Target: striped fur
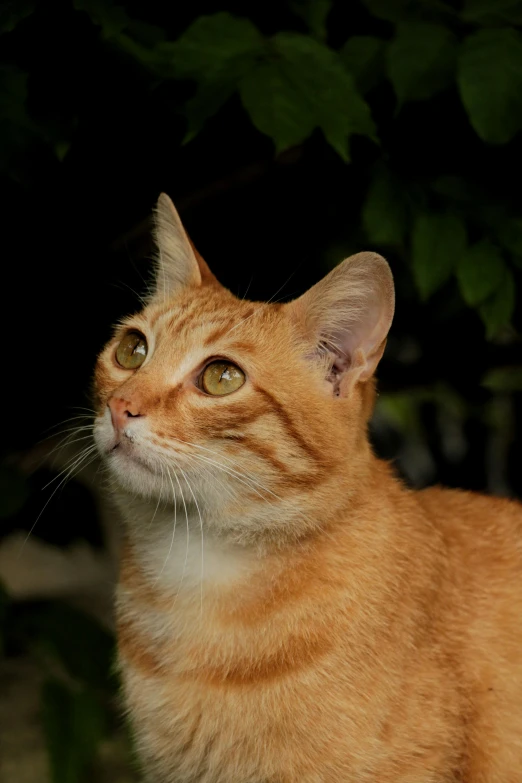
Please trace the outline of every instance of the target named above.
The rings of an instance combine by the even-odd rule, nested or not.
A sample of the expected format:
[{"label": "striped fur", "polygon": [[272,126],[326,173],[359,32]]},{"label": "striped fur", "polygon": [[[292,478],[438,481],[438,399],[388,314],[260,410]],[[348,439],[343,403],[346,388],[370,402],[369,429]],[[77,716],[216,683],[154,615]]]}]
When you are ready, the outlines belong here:
[{"label": "striped fur", "polygon": [[[516,783],[522,774],[522,509],[513,502],[448,490],[408,491],[371,451],[366,431],[374,400],[372,373],[382,353],[393,309],[393,292],[386,262],[370,254],[350,260],[294,304],[274,305],[241,301],[220,286],[193,248],[165,198],[158,239],[165,246],[155,293],[143,311],[121,323],[97,362],[95,380],[99,413],[94,430],[114,482],[113,493],[128,524],[117,598],[119,656],[127,703],[147,780],[159,783]],[[246,372],[246,384],[230,396],[212,399],[195,386],[199,371],[213,356],[234,361]],[[115,346],[129,327],[146,335],[150,351],[144,364],[134,373],[118,367],[114,360]],[[107,404],[113,396],[124,400],[141,416],[131,419],[117,451]]]}]

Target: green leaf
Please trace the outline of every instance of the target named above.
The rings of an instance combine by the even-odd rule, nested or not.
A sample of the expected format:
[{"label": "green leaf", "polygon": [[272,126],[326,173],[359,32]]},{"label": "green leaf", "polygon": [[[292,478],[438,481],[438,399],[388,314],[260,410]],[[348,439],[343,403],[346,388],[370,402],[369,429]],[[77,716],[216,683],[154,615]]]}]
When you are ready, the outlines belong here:
[{"label": "green leaf", "polygon": [[128,35],[144,46],[150,46],[152,47],[165,40],[166,36],[165,31],[161,27],[145,22],[130,19],[127,28]]},{"label": "green leaf", "polygon": [[327,19],[332,7],[332,0],[295,0],[291,4],[292,11],[304,21],[313,37],[320,41],[325,41],[327,37]]},{"label": "green leaf", "polygon": [[28,129],[33,126],[27,114],[26,106],[27,96],[27,74],[15,67],[0,65],[0,118],[9,122]]},{"label": "green leaf", "polygon": [[195,20],[176,42],[160,42],[155,49],[155,56],[165,69],[170,70],[171,76],[179,78],[195,78],[199,80],[212,80],[214,74],[223,70],[229,62],[238,59],[244,63],[247,56],[252,62],[264,51],[265,39],[249,19],[238,18],[224,12],[208,16],[202,16]]},{"label": "green leaf", "polygon": [[372,16],[392,22],[397,23],[404,17],[406,10],[410,4],[410,0],[363,0],[363,3],[370,12]]},{"label": "green leaf", "polygon": [[116,5],[110,0],[73,0],[73,5],[76,10],[86,12],[93,23],[101,28],[103,37],[107,39],[114,38],[127,28],[130,21],[128,16],[123,6]]},{"label": "green leaf", "polygon": [[481,317],[486,327],[486,335],[488,339],[493,339],[504,328],[509,325],[514,314],[516,299],[516,288],[514,278],[512,272],[506,267],[504,267],[502,280],[492,296],[480,305],[478,309]]},{"label": "green leaf", "polygon": [[195,94],[186,104],[183,111],[187,120],[187,128],[183,143],[188,143],[201,131],[208,119],[214,116],[238,89],[238,85],[245,79],[252,70],[252,62],[249,55],[242,57],[236,57],[222,64],[220,68],[209,72],[208,76],[200,80]]},{"label": "green leaf", "polygon": [[488,240],[484,240],[470,247],[462,254],[457,267],[457,277],[462,295],[465,301],[469,306],[476,307],[494,294],[503,282],[505,273],[505,262],[499,249]]},{"label": "green leaf", "polygon": [[467,204],[481,199],[481,193],[467,181],[459,177],[458,176],[441,176],[435,179],[431,184],[431,189],[437,194],[451,201],[463,204]]},{"label": "green leaf", "polygon": [[86,781],[89,768],[96,756],[99,745],[105,735],[107,721],[105,711],[97,699],[85,690],[77,692],[70,690],[58,680],[50,679],[44,685],[42,691],[42,721],[48,754],[52,783],[79,783]]},{"label": "green leaf", "polygon": [[522,258],[522,219],[518,218],[511,218],[503,221],[498,227],[497,238],[501,245],[511,254],[516,258]]},{"label": "green leaf", "polygon": [[340,53],[341,58],[347,69],[351,74],[360,92],[364,94],[375,87],[383,78],[385,63],[384,59],[385,43],[382,39],[370,36],[352,36],[345,44]]},{"label": "green leaf", "polygon": [[422,299],[426,300],[434,293],[450,278],[466,248],[467,241],[465,224],[456,215],[424,213],[416,219],[412,236],[412,264],[415,281]]},{"label": "green leaf", "polygon": [[321,128],[328,142],[344,160],[348,160],[348,140],[351,134],[367,135],[375,139],[375,129],[369,108],[357,91],[351,77],[344,67],[337,53],[308,37],[290,33],[279,33],[271,39],[271,58],[246,76],[241,85],[240,92],[243,103],[255,126],[274,140],[278,151],[299,143],[309,136],[315,127]]},{"label": "green leaf", "polygon": [[411,20],[417,19],[423,21],[437,20],[441,18],[451,17],[455,16],[455,10],[443,0],[361,0],[368,9],[371,14],[376,17],[396,24],[397,23],[406,19]]},{"label": "green leaf", "polygon": [[453,33],[442,25],[419,22],[406,22],[398,25],[395,37],[389,46],[387,54],[387,71],[396,93],[399,103],[427,99],[451,85],[453,80],[457,54],[457,40]]},{"label": "green leaf", "polygon": [[4,33],[11,32],[16,28],[18,24],[32,14],[36,5],[36,0],[4,0],[0,9],[0,34]]},{"label": "green leaf", "polygon": [[521,0],[465,0],[461,15],[465,21],[480,25],[515,24],[522,24],[522,4]]},{"label": "green leaf", "polygon": [[258,130],[272,138],[275,144],[277,153],[300,143],[310,136],[316,124],[311,107],[307,101],[302,99],[294,84],[288,80],[276,62],[261,64],[243,79],[240,89],[241,100],[253,124]]},{"label": "green leaf", "polygon": [[513,29],[484,29],[470,35],[462,43],[459,57],[458,72],[458,82],[461,98],[473,128],[482,140],[495,144],[504,144],[511,140],[522,127],[522,39],[519,33]]},{"label": "green leaf", "polygon": [[54,148],[55,154],[57,158],[62,163],[69,151],[71,147],[71,142],[66,140],[62,140],[55,143]]},{"label": "green leaf", "polygon": [[403,241],[407,225],[408,215],[405,200],[400,186],[394,179],[389,171],[383,167],[376,171],[369,187],[362,211],[362,222],[369,241],[377,245],[386,246],[400,245]]},{"label": "green leaf", "polygon": [[482,380],[481,384],[492,391],[509,392],[515,392],[522,391],[522,366],[507,366],[494,368],[488,371]]}]

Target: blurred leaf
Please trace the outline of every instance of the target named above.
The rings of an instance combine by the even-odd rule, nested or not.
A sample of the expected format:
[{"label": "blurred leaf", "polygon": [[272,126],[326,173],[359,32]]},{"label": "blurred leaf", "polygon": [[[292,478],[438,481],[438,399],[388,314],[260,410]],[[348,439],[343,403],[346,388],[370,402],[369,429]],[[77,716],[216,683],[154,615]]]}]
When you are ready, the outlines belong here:
[{"label": "blurred leaf", "polygon": [[404,22],[397,26],[396,35],[388,47],[387,56],[387,70],[400,104],[410,100],[421,100],[429,98],[452,84],[457,54],[457,39],[450,30],[440,25],[420,22]]},{"label": "blurred leaf", "polygon": [[4,0],[0,9],[0,34],[13,31],[19,23],[32,14],[36,5],[36,0]]},{"label": "blurred leaf", "polygon": [[393,22],[397,22],[402,19],[409,4],[410,4],[410,0],[363,0],[363,3],[372,15],[378,18]]},{"label": "blurred leaf", "polygon": [[389,171],[384,168],[379,168],[376,172],[370,184],[362,210],[362,221],[368,239],[378,245],[400,245],[403,241],[407,226],[408,217],[406,204],[400,184],[396,182]]},{"label": "blurred leaf", "polygon": [[236,17],[224,12],[208,16],[202,16],[196,19],[176,42],[160,42],[155,49],[154,55],[164,67],[170,69],[171,76],[179,78],[194,78],[205,81],[215,81],[214,75],[226,68],[229,62],[238,58],[244,63],[247,55],[253,63],[256,57],[261,54],[265,45],[265,40],[256,27],[247,19]]},{"label": "blurred leaf", "polygon": [[55,143],[54,148],[56,156],[61,163],[64,160],[68,153],[71,147],[71,142],[63,140],[65,141],[60,141]]},{"label": "blurred leaf", "polygon": [[368,9],[371,14],[376,17],[390,22],[397,23],[404,20],[411,20],[418,19],[424,21],[437,20],[442,18],[455,16],[455,11],[453,7],[443,0],[361,0]]},{"label": "blurred leaf", "polygon": [[26,477],[18,470],[10,466],[4,465],[0,465],[0,519],[6,519],[12,517],[22,509],[30,494],[30,489]]},{"label": "blurred leaf", "polygon": [[368,36],[351,36],[346,42],[340,53],[342,59],[347,69],[351,74],[359,90],[364,94],[375,87],[382,79],[384,71],[384,59],[385,41],[376,37]]},{"label": "blurred leaf", "polygon": [[145,46],[152,47],[165,40],[166,36],[165,32],[161,27],[145,22],[130,19],[126,29],[128,34],[139,43]]},{"label": "blurred leaf", "polygon": [[414,278],[422,299],[426,300],[442,286],[451,276],[460,258],[465,251],[467,242],[465,225],[461,219],[454,215],[425,213],[418,217],[413,228],[412,241],[412,261]]},{"label": "blurred leaf", "polygon": [[461,15],[464,20],[475,24],[484,25],[504,23],[518,24],[522,23],[522,4],[521,0],[465,0]]},{"label": "blurred leaf", "polygon": [[522,219],[518,218],[511,218],[503,221],[498,225],[497,238],[501,245],[513,256],[515,261],[522,259]]},{"label": "blurred leaf", "polygon": [[304,21],[313,37],[320,41],[325,41],[327,37],[327,19],[332,7],[332,0],[293,0],[291,7],[294,13]]},{"label": "blurred leaf", "polygon": [[407,392],[404,393],[398,392],[392,393],[380,393],[377,403],[377,409],[380,414],[384,416],[386,420],[400,432],[408,434],[410,436],[422,434],[422,426],[419,409],[419,402],[415,395]]},{"label": "blurred leaf", "polygon": [[131,36],[124,33],[119,33],[112,41],[117,49],[137,61],[140,65],[149,70],[157,76],[163,78],[173,78],[172,67],[164,61],[166,59],[157,52],[157,47],[150,47],[145,45],[139,41],[133,39]]},{"label": "blurred leaf", "polygon": [[494,338],[501,330],[509,325],[514,313],[516,298],[516,291],[514,278],[512,272],[506,267],[504,267],[503,279],[493,295],[479,306],[479,313],[486,327],[486,334],[488,339]]},{"label": "blurred leaf", "polygon": [[95,697],[85,691],[71,691],[57,679],[50,679],[44,685],[42,691],[42,720],[49,760],[52,783],[79,783],[86,781],[90,766],[96,756],[99,745],[106,732],[106,716],[103,708]]},{"label": "blurred leaf", "polygon": [[86,12],[94,24],[102,28],[102,34],[104,38],[109,39],[113,38],[121,33],[128,25],[130,21],[128,16],[123,6],[116,5],[110,0],[73,0],[73,5],[76,10]]},{"label": "blurred leaf", "polygon": [[495,144],[507,143],[522,128],[522,39],[518,31],[505,28],[481,30],[467,37],[462,44],[459,56],[458,81],[462,101],[473,127],[482,140]]},{"label": "blurred leaf", "polygon": [[522,391],[522,366],[507,366],[494,368],[488,371],[481,381],[482,385],[492,391],[509,392],[515,392]]},{"label": "blurred leaf", "polygon": [[462,295],[466,304],[472,307],[476,307],[497,291],[504,279],[505,263],[500,250],[488,240],[484,240],[466,249],[461,256],[457,269],[457,277]]},{"label": "blurred leaf", "polygon": [[477,189],[472,187],[469,182],[460,177],[454,176],[441,176],[432,182],[431,187],[434,192],[448,199],[456,202],[467,203],[475,201],[480,197],[480,191],[477,195]]},{"label": "blurred leaf", "polygon": [[[27,93],[27,74],[13,66],[0,65],[0,119],[4,120],[21,128],[32,130],[33,124],[28,115],[26,109]],[[4,127],[1,128],[3,134]]]},{"label": "blurred leaf", "polygon": [[271,60],[261,64],[243,80],[240,90],[242,101],[254,124],[259,130],[272,137],[278,151],[297,144],[309,136],[315,127],[321,128],[328,142],[344,160],[349,160],[348,141],[350,134],[361,134],[375,138],[375,129],[368,106],[356,90],[352,78],[346,71],[338,55],[327,47],[308,37],[290,33],[279,33],[271,41],[273,55]]}]

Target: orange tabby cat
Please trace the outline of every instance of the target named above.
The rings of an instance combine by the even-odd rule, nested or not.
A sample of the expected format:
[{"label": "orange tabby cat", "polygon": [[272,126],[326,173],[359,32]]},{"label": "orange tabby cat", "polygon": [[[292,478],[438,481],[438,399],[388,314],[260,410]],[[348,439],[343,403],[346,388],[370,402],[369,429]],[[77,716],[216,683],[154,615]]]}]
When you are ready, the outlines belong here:
[{"label": "orange tabby cat", "polygon": [[122,322],[98,360],[96,440],[118,488],[113,490],[128,525],[117,600],[119,653],[127,702],[147,780],[157,783],[463,783],[514,783],[522,780],[522,507],[515,502],[438,489],[410,492],[371,451],[366,432],[375,397],[373,374],[383,352],[394,309],[393,281],[388,265],[380,256],[366,252],[347,259],[302,297],[286,305],[241,302],[218,283],[192,245],[168,196],[161,196],[157,210],[158,272],[156,286],[144,311]]}]

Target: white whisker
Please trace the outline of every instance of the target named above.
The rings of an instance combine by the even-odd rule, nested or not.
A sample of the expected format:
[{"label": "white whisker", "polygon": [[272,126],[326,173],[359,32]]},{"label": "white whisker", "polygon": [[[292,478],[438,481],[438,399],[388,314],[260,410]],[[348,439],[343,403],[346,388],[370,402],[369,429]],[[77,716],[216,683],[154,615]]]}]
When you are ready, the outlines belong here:
[{"label": "white whisker", "polygon": [[83,452],[81,459],[77,460],[65,476],[55,488],[35,520],[25,538],[20,549],[18,557],[20,557],[26,544],[34,530],[40,518],[51,501],[57,492],[72,476],[76,469],[77,473],[81,466],[83,468],[96,459],[97,454],[85,463],[85,461],[92,453],[96,448],[94,445]]},{"label": "white whisker", "polygon": [[183,471],[181,467],[179,469],[192,495],[198,514],[200,522],[201,538],[201,573],[200,588],[201,592],[200,599],[200,610],[202,615],[203,599],[203,589],[204,567],[204,545],[203,522],[199,505],[194,492],[190,484],[184,471]]}]

